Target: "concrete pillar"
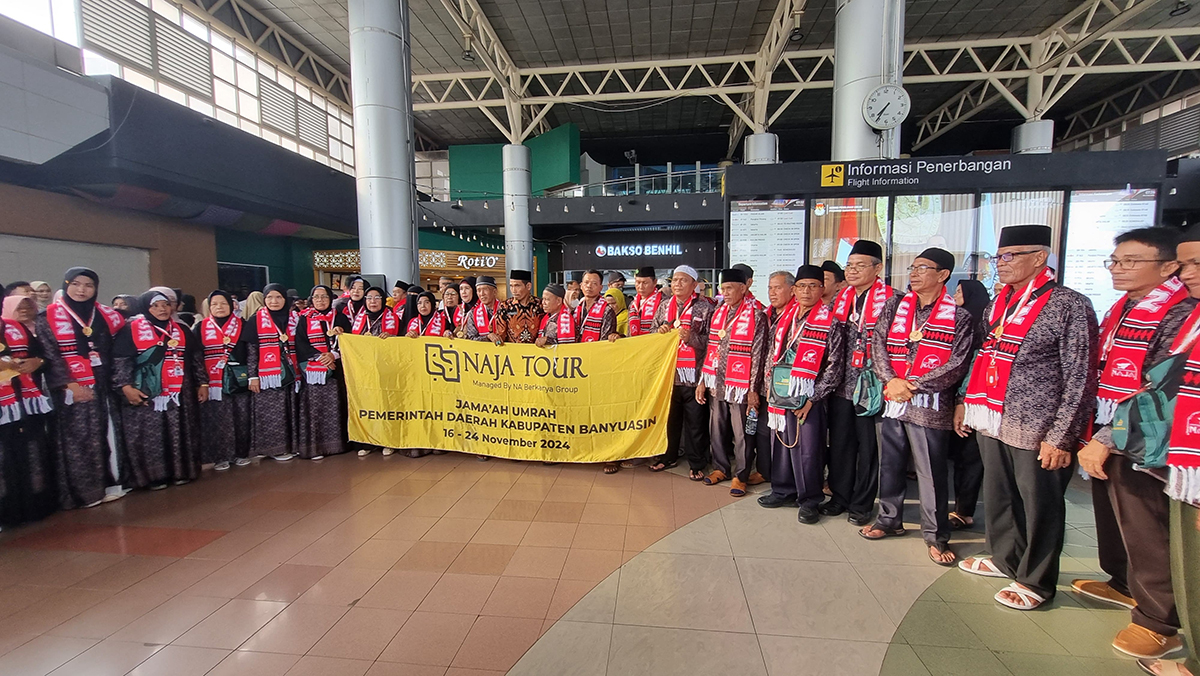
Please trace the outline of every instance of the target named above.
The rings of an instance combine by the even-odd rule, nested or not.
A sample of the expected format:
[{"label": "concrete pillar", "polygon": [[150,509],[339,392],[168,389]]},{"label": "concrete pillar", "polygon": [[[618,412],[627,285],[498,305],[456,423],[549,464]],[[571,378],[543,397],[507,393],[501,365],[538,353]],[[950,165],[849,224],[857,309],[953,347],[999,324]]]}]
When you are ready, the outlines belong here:
[{"label": "concrete pillar", "polygon": [[354,112],[355,169],[362,273],[385,275],[389,283],[398,279],[414,283],[419,281],[417,230],[415,219],[414,161],[408,7],[407,0],[348,0],[348,15],[350,30],[351,81]]},{"label": "concrete pillar", "polygon": [[772,133],[765,132],[752,134],[746,137],[744,143],[744,164],[750,165],[759,164],[779,164],[778,136]]},{"label": "concrete pillar", "polygon": [[835,27],[835,64],[833,98],[833,138],[831,159],[843,161],[866,159],[896,158],[899,154],[899,129],[879,134],[862,119],[861,107],[868,94],[877,87],[886,83],[901,84],[903,48],[904,5],[902,0],[838,0]]},{"label": "concrete pillar", "polygon": [[514,269],[533,270],[533,241],[532,230],[529,219],[529,203],[531,192],[530,149],[526,146],[518,144],[504,145],[502,152],[506,266],[506,271],[510,272]]}]

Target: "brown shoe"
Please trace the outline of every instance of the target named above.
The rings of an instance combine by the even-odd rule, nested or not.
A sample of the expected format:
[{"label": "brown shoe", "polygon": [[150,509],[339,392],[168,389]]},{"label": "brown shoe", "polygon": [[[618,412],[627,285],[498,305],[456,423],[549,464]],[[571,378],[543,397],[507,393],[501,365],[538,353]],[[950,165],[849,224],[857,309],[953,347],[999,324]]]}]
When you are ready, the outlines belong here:
[{"label": "brown shoe", "polygon": [[702,482],[706,485],[711,486],[716,485],[727,479],[726,475],[720,470],[715,470],[708,475]]},{"label": "brown shoe", "polygon": [[752,472],[748,478],[747,485],[753,486],[761,484],[766,482],[765,478],[761,474],[757,472]]},{"label": "brown shoe", "polygon": [[1134,599],[1119,592],[1104,581],[1087,579],[1077,579],[1072,582],[1072,588],[1080,594],[1095,600],[1107,603],[1131,610],[1137,605]]},{"label": "brown shoe", "polygon": [[742,497],[746,495],[746,489],[747,485],[738,478],[734,477],[731,483],[730,495],[734,497]]},{"label": "brown shoe", "polygon": [[1156,659],[1165,657],[1183,649],[1182,639],[1178,636],[1166,636],[1132,623],[1116,635],[1112,645],[1118,651],[1139,659]]}]

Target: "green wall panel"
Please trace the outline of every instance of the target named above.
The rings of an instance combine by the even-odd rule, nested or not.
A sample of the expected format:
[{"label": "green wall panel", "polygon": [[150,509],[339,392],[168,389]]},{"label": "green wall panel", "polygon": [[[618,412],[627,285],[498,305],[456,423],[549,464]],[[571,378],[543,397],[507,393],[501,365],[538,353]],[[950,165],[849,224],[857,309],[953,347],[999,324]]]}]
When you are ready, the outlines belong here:
[{"label": "green wall panel", "polygon": [[578,126],[569,122],[539,136],[527,140],[526,144],[531,150],[531,187],[534,194],[545,190],[578,183],[580,179],[580,135]]},{"label": "green wall panel", "polygon": [[502,144],[489,144],[487,145],[466,145],[449,147],[449,161],[451,198],[467,200],[497,199],[503,196],[502,169]]}]

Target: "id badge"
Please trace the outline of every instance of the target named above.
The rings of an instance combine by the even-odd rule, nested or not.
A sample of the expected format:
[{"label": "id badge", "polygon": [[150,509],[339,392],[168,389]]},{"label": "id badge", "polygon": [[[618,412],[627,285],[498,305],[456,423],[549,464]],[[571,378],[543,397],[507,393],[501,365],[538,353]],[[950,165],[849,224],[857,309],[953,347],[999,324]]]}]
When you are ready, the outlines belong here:
[{"label": "id badge", "polygon": [[998,380],[998,368],[994,362],[988,365],[986,373],[987,384],[990,386],[994,386]]},{"label": "id badge", "polygon": [[855,350],[852,354],[852,366],[859,369],[863,368],[865,361],[865,353],[861,350]]},{"label": "id badge", "polygon": [[90,354],[90,362],[91,366],[96,367],[102,365],[102,361],[100,356],[98,352],[92,351]]}]

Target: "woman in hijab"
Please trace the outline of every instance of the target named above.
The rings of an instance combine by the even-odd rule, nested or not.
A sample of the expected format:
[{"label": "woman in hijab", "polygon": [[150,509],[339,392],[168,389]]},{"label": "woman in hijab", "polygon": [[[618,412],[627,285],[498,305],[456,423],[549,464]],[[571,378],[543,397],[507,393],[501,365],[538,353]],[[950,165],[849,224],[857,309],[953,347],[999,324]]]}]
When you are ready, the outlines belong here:
[{"label": "woman in hijab", "polygon": [[446,320],[448,331],[447,335],[452,335],[455,330],[461,323],[465,317],[459,289],[454,286],[449,286],[442,292],[442,309],[438,311],[443,313]]},{"label": "woman in hijab", "polygon": [[215,290],[206,299],[208,314],[195,328],[195,341],[202,354],[205,378],[208,386],[207,400],[200,403],[201,457],[203,463],[212,463],[216,471],[227,471],[232,463],[242,467],[250,464],[253,419],[249,378],[256,375],[257,355],[257,341],[251,327],[233,312],[234,303],[231,295],[223,290]]},{"label": "woman in hijab", "polygon": [[[372,286],[367,290],[364,297],[365,301],[364,310],[357,315],[351,328],[351,333],[358,335],[370,335],[385,338],[399,335],[400,327],[400,321],[396,314],[391,309],[387,307],[384,299],[386,295],[381,288]],[[369,455],[374,446],[364,445],[358,451],[359,458]],[[394,453],[394,449],[384,447],[382,455],[389,456]]]},{"label": "woman in hijab", "polygon": [[46,378],[56,413],[51,436],[56,455],[60,505],[64,508],[90,507],[125,495],[120,486],[123,436],[112,388],[113,338],[127,321],[121,314],[97,302],[98,275],[90,269],[78,267],[65,272],[61,295],[37,317],[35,332],[47,362]]},{"label": "woman in hijab", "polygon": [[426,291],[418,295],[416,305],[417,309],[416,316],[407,323],[407,337],[414,338],[420,336],[444,336],[450,334],[450,328],[447,324],[446,314],[444,310],[436,310],[436,298],[433,293]]},{"label": "woman in hijab", "polygon": [[282,463],[294,459],[297,439],[296,420],[297,398],[301,385],[296,354],[296,333],[301,318],[293,311],[289,310],[285,287],[279,284],[268,284],[263,291],[265,306],[258,310],[249,326],[257,346],[257,359],[252,368],[257,374],[248,381],[253,394],[253,447],[256,454],[269,456]]},{"label": "woman in hijab", "polygon": [[44,381],[42,351],[31,330],[38,311],[36,301],[30,297],[14,296],[4,299],[3,319],[0,323],[0,371],[4,372],[0,385],[0,526],[10,526],[39,520],[54,512],[58,506],[56,478],[47,434],[50,418],[51,404]]},{"label": "woman in hijab", "polygon": [[172,303],[160,290],[149,290],[138,299],[144,313],[131,319],[117,335],[114,347],[114,385],[125,399],[119,406],[129,463],[127,485],[133,488],[162,489],[172,482],[178,485],[194,480],[199,475],[200,461],[198,444],[188,422],[193,405],[184,403],[198,396],[200,402],[208,401],[208,386],[196,340],[188,327],[172,318]]},{"label": "woman in hijab", "polygon": [[[956,411],[955,434],[951,435],[948,455],[953,465],[953,477],[955,501],[949,516],[952,527],[957,530],[971,527],[974,522],[973,517],[981,488],[984,470],[975,432],[959,425],[961,418]],[[983,322],[983,313],[990,300],[986,286],[977,280],[964,279],[960,281],[954,296],[956,304],[970,312],[976,327]],[[984,338],[984,331],[977,330],[973,349],[978,350]]]},{"label": "woman in hijab", "polygon": [[53,288],[46,281],[32,281],[31,285],[34,291],[36,303],[38,311],[44,310],[47,305],[52,301]]},{"label": "woman in hijab", "polygon": [[455,322],[456,331],[455,335],[461,338],[465,337],[466,320],[470,316],[478,302],[478,295],[475,287],[476,283],[476,278],[472,276],[465,278],[459,285],[459,290],[461,299],[460,310],[456,319],[462,320]]},{"label": "woman in hijab", "polygon": [[360,275],[351,275],[344,280],[343,287],[346,291],[343,298],[339,299],[337,306],[348,322],[352,323],[365,306],[365,296],[367,289],[367,282]]},{"label": "woman in hijab", "polygon": [[317,285],[310,291],[310,308],[302,318],[297,332],[296,347],[299,366],[305,377],[305,385],[298,396],[297,443],[295,450],[300,457],[320,461],[324,456],[344,453],[345,447],[343,388],[337,350],[337,312],[333,307],[333,291],[329,286]]},{"label": "woman in hijab", "polygon": [[264,297],[262,292],[254,291],[249,294],[242,306],[241,318],[245,321],[251,321],[256,317],[259,310],[264,307]]},{"label": "woman in hijab", "polygon": [[112,300],[112,308],[121,314],[127,319],[137,314],[136,306],[138,301],[136,297],[131,295],[122,294],[115,296]]},{"label": "woman in hijab", "polygon": [[628,311],[625,296],[619,288],[609,288],[605,294],[617,315],[617,331],[620,336],[628,336]]},{"label": "woman in hijab", "polygon": [[407,327],[411,320],[417,316],[417,299],[420,294],[425,292],[424,288],[418,285],[412,285],[407,289],[405,302],[403,306],[399,307],[394,310],[399,318],[401,327]]}]

